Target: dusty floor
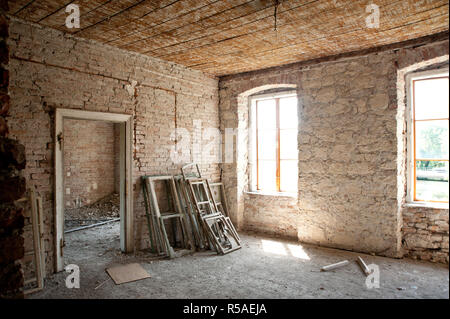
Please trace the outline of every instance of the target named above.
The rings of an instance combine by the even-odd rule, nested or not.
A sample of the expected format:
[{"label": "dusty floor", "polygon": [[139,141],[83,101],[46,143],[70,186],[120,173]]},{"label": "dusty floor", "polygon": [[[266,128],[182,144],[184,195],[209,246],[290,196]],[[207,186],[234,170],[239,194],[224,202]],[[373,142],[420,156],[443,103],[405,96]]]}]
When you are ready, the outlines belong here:
[{"label": "dusty floor", "polygon": [[[243,248],[225,256],[219,256],[209,252],[202,252],[170,260],[162,259],[156,260],[141,252],[136,256],[122,255],[119,250],[119,222],[72,233],[66,234],[66,264],[73,263],[80,267],[80,289],[68,289],[65,285],[66,272],[61,272],[46,279],[45,290],[29,296],[29,298],[232,298],[449,298],[449,270],[447,265],[416,261],[407,259],[399,260],[306,245],[249,234],[241,234],[244,243]],[[113,265],[138,262],[150,273],[151,278],[116,286],[104,269]],[[369,264],[377,264],[380,270],[380,288],[367,289],[365,283],[366,278],[354,260],[359,255]],[[348,259],[351,263],[343,268],[328,272],[318,271],[322,266],[343,260]]]}]

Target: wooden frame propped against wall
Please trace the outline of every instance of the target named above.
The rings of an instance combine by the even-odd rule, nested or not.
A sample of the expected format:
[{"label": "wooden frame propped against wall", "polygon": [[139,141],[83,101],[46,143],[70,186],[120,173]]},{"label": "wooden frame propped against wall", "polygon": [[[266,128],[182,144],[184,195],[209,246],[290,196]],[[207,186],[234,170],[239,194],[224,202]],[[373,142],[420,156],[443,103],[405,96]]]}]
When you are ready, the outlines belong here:
[{"label": "wooden frame propped against wall", "polygon": [[64,197],[63,146],[64,138],[63,133],[64,123],[64,119],[91,120],[102,121],[116,123],[120,125],[120,220],[120,244],[122,252],[133,252],[134,248],[133,223],[132,188],[132,115],[96,112],[68,109],[56,109],[55,128],[55,254],[56,272],[62,271],[64,267],[63,253],[64,239]]}]

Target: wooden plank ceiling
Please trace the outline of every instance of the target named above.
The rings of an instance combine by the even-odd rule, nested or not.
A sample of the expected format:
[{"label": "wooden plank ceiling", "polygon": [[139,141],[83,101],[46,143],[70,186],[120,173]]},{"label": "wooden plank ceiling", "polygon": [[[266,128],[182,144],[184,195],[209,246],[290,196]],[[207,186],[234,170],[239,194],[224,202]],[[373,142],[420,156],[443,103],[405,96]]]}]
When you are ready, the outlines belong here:
[{"label": "wooden plank ceiling", "polygon": [[[275,0],[73,0],[15,0],[9,2],[11,15],[82,37],[180,64],[218,76],[248,71],[333,55],[399,42],[448,30],[449,2],[442,0],[321,0],[280,0],[277,9],[277,31],[274,30]],[[71,3],[79,5],[81,16],[79,29],[69,29],[65,26],[66,6]],[[366,28],[366,5],[376,3],[380,9],[380,27],[376,29]]]}]

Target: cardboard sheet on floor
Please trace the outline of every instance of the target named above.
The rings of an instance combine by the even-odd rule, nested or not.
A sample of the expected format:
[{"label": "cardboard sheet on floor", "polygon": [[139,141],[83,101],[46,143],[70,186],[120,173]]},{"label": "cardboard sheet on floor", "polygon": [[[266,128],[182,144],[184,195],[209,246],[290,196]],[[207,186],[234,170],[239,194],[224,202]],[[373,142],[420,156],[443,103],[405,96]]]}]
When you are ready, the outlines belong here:
[{"label": "cardboard sheet on floor", "polygon": [[111,267],[106,269],[106,271],[117,285],[124,283],[131,282],[152,277],[148,273],[140,264],[136,263],[131,263],[133,264],[129,264]]}]

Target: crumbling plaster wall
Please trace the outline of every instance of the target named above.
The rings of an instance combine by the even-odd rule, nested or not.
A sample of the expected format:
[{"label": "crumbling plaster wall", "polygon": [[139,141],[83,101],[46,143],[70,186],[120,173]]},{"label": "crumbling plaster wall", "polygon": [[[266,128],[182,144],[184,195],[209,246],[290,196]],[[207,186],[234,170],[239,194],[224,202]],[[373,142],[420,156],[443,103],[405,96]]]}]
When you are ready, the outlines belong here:
[{"label": "crumbling plaster wall", "polygon": [[[24,174],[30,187],[34,187],[43,198],[45,221],[46,272],[54,272],[54,114],[56,108],[69,108],[91,111],[133,114],[133,200],[135,249],[144,249],[149,244],[140,179],[142,175],[180,174],[180,168],[184,163],[194,160],[201,162],[200,166],[204,175],[214,180],[219,178],[219,168],[215,157],[207,155],[201,157],[202,149],[200,123],[203,128],[219,128],[218,95],[218,80],[211,76],[171,63],[92,42],[75,38],[51,29],[11,18],[9,43],[11,48],[10,77],[10,89],[12,108],[10,122],[10,134],[26,146],[27,164]],[[186,132],[182,138],[185,143],[181,148],[186,156],[183,162],[174,162],[170,154],[174,141],[174,130]]]},{"label": "crumbling plaster wall", "polygon": [[[222,77],[219,82],[221,129],[234,128],[245,136],[248,129],[248,94],[272,87],[291,85],[297,86],[299,105],[299,185],[298,198],[248,194],[248,142],[245,137],[239,136],[234,156],[235,163],[223,163],[224,177],[234,221],[242,228],[268,232],[282,236],[296,237],[302,242],[396,257],[402,256],[403,219],[402,213],[405,208],[405,194],[403,154],[399,155],[398,146],[404,138],[405,131],[398,131],[398,122],[403,120],[397,96],[398,72],[410,65],[438,57],[448,58],[448,40],[419,39],[427,43],[407,43],[404,48],[393,47],[264,70]],[[447,238],[439,237],[448,257],[448,209],[441,212],[447,219],[441,219],[447,228]],[[433,209],[423,209],[424,215],[433,215]]]},{"label": "crumbling plaster wall", "polygon": [[9,136],[9,122],[12,111],[11,107],[9,90],[10,80],[10,72],[9,68],[10,58],[9,46],[7,41],[9,36],[9,20],[5,14],[8,10],[8,2],[1,0],[0,5],[0,299],[7,298],[23,298],[23,291],[24,279],[22,266],[20,262],[25,252],[23,232],[25,224],[25,209],[15,202],[25,196],[26,182],[21,172],[25,167],[26,163],[25,150],[24,146]]}]

